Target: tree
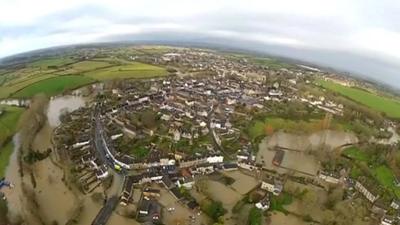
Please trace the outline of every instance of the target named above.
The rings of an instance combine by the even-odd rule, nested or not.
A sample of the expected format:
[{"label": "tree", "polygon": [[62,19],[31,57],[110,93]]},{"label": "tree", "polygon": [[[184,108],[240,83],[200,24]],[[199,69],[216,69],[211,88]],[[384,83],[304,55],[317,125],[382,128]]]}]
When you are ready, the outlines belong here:
[{"label": "tree", "polygon": [[154,111],[150,110],[145,110],[147,111],[142,112],[140,116],[140,119],[143,124],[146,128],[154,128],[156,125],[157,115]]},{"label": "tree", "polygon": [[330,186],[328,191],[328,195],[326,200],[324,204],[325,207],[330,210],[334,208],[338,202],[340,202],[343,198],[343,189],[338,187],[334,187]]},{"label": "tree", "polygon": [[215,221],[219,221],[219,218],[224,215],[226,211],[223,207],[222,201],[221,203],[220,201],[204,200],[201,205],[201,209],[211,218]]},{"label": "tree", "polygon": [[248,219],[249,223],[247,224],[252,225],[261,225],[262,223],[262,212],[261,210],[254,207],[250,210]]},{"label": "tree", "polygon": [[269,124],[268,123],[265,127],[265,132],[267,136],[271,136],[274,132],[274,128]]}]

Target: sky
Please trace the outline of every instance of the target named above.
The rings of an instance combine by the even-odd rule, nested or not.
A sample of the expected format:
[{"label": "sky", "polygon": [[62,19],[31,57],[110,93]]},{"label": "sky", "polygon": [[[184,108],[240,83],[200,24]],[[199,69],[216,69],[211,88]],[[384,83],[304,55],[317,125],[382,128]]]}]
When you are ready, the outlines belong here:
[{"label": "sky", "polygon": [[144,1],[126,0],[11,0],[0,0],[0,58],[7,56],[32,50],[63,45],[98,42],[142,40],[197,41],[224,44],[235,47],[285,56],[356,73],[400,88],[400,40],[400,2],[396,0],[335,0],[331,1],[311,0],[239,0],[148,0]]}]

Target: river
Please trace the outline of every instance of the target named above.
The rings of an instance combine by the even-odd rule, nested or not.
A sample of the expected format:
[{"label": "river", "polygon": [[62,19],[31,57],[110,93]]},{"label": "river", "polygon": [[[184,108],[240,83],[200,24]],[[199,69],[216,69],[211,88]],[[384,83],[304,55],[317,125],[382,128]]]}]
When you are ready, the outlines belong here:
[{"label": "river", "polygon": [[[18,155],[19,151],[19,135],[14,135],[14,150],[10,158],[9,164],[6,170],[6,179],[15,184],[15,188],[11,189],[7,189],[4,191],[8,201],[9,211],[9,215],[13,222],[20,220],[19,218],[29,222],[29,224],[40,224],[38,223],[52,224],[56,222],[59,224],[65,224],[70,217],[77,202],[77,198],[62,181],[64,173],[63,169],[53,164],[54,152],[47,158],[34,164],[32,168],[36,183],[36,188],[32,187],[29,175],[25,175],[24,178],[20,178],[19,171]],[[42,152],[53,148],[51,141],[53,131],[60,123],[60,115],[65,112],[75,110],[85,105],[85,101],[82,97],[72,96],[61,96],[53,98],[49,101],[47,112],[48,121],[37,134],[32,144],[32,149]],[[29,208],[26,196],[27,189],[32,192],[39,206],[35,209]],[[41,217],[42,222],[37,219],[38,215]]]}]

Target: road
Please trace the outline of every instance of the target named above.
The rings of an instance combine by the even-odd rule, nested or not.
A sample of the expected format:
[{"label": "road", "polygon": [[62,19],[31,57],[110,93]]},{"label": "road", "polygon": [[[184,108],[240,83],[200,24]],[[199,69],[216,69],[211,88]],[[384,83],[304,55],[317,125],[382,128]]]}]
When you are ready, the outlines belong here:
[{"label": "road", "polygon": [[107,199],[106,203],[100,211],[92,223],[92,225],[105,225],[110,217],[119,200],[119,196],[122,190],[123,181],[124,175],[115,170],[115,160],[107,144],[106,138],[104,134],[104,129],[100,117],[99,110],[96,105],[95,112],[93,116],[93,139],[94,147],[98,154],[101,160],[107,164],[109,172],[114,176],[113,183],[107,194],[112,197]]},{"label": "road", "polygon": [[106,225],[113,211],[118,203],[119,199],[117,196],[113,196],[107,200],[106,203],[100,211],[92,223],[92,225]]}]

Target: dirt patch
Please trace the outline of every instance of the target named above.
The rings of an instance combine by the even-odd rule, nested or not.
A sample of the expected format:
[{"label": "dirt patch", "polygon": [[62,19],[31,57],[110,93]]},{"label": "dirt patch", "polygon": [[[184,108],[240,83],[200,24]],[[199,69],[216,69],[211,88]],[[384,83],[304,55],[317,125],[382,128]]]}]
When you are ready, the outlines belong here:
[{"label": "dirt patch", "polygon": [[319,166],[314,156],[306,154],[306,153],[290,151],[285,151],[285,155],[281,165],[283,167],[313,176],[317,175],[318,169],[319,171]]},{"label": "dirt patch", "polygon": [[353,133],[340,131],[324,130],[326,131],[321,131],[308,135],[304,135],[287,133],[280,131],[267,138],[267,148],[273,148],[277,146],[281,147],[300,151],[304,151],[312,149],[317,149],[320,147],[330,150],[345,144],[357,143],[358,141],[357,137]]},{"label": "dirt patch", "polygon": [[[163,223],[166,224],[176,225],[191,224],[196,225],[207,224],[211,221],[203,214],[199,215],[195,212],[183,205],[175,198],[173,196],[170,192],[163,188],[161,190],[161,197],[159,198],[159,202],[163,207]],[[196,219],[191,223],[189,216],[192,216]],[[170,208],[174,208],[175,210],[169,212],[167,209]]]},{"label": "dirt patch", "polygon": [[260,183],[255,178],[242,173],[238,170],[234,171],[232,171],[224,172],[225,175],[233,178],[236,181],[232,184],[231,185],[232,189],[242,195],[246,194],[257,186]]},{"label": "dirt patch", "polygon": [[309,223],[307,223],[295,216],[291,215],[286,215],[282,213],[273,213],[270,218],[271,218],[271,224],[269,225],[309,225]]}]

